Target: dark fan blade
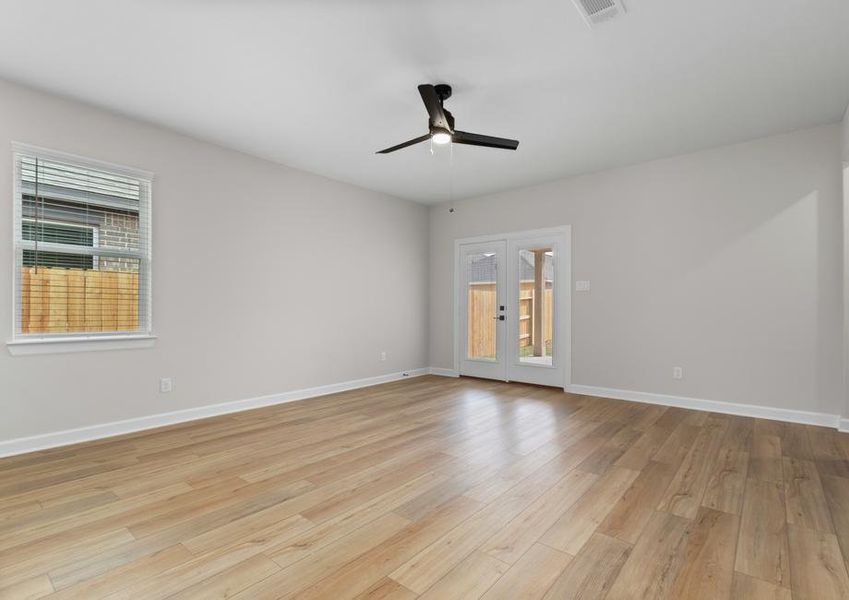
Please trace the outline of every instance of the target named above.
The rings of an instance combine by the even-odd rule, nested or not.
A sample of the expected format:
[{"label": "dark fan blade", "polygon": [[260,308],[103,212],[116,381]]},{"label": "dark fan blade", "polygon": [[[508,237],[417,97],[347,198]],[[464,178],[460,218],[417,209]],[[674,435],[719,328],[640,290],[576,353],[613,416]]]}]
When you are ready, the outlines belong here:
[{"label": "dark fan blade", "polygon": [[418,86],[419,91],[430,117],[430,121],[433,126],[452,131],[454,130],[445,114],[440,100],[433,85],[427,84],[423,84]]},{"label": "dark fan blade", "polygon": [[455,131],[451,140],[455,143],[504,149],[512,150],[516,150],[519,144],[517,140],[507,139],[460,131]]},{"label": "dark fan blade", "polygon": [[385,154],[393,152],[419,143],[430,139],[430,134],[427,134],[414,139],[413,139],[392,147],[377,152],[375,153],[381,154]]}]

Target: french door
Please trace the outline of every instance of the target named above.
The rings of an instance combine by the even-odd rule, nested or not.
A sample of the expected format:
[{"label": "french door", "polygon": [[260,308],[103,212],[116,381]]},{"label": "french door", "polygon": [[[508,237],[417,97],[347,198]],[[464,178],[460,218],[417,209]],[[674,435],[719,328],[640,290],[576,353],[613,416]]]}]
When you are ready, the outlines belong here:
[{"label": "french door", "polygon": [[457,343],[459,354],[458,371],[462,375],[563,387],[568,381],[571,344],[569,328],[571,282],[568,227],[555,230],[510,234],[499,239],[460,240],[457,245]]}]

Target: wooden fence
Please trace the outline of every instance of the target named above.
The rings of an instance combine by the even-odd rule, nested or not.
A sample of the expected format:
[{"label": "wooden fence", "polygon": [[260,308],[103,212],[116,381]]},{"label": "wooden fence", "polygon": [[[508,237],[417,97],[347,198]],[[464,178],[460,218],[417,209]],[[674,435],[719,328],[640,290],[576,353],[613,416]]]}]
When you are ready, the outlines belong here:
[{"label": "wooden fence", "polygon": [[137,273],[127,272],[34,267],[24,267],[21,276],[21,333],[57,333],[135,331],[139,328],[139,282]]},{"label": "wooden fence", "polygon": [[[469,285],[468,295],[468,354],[470,358],[479,358],[496,357],[496,320],[492,318],[499,314],[494,283],[478,283]],[[533,311],[534,281],[522,281],[520,293],[519,320],[520,347],[532,346],[533,342]],[[553,292],[550,283],[545,291],[543,322],[543,343],[551,342],[553,333]]]}]

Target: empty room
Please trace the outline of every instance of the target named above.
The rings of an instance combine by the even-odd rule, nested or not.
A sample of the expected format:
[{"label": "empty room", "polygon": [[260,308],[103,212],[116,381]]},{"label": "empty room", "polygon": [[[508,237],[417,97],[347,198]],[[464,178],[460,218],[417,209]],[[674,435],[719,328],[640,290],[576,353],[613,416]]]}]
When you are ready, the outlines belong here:
[{"label": "empty room", "polygon": [[849,2],[845,0],[358,0],[0,0],[0,600],[68,599],[589,600],[849,600]]}]

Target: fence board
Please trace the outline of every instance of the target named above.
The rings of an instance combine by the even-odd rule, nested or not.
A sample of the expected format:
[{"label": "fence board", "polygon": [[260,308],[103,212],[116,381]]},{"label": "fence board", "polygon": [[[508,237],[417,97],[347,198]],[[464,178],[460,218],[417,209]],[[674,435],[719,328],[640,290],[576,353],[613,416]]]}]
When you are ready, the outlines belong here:
[{"label": "fence board", "polygon": [[30,307],[31,301],[31,268],[23,268],[21,274],[21,329],[22,333],[28,333],[30,324],[30,315],[31,311]]},{"label": "fence board", "polygon": [[101,307],[102,331],[118,331],[118,288],[117,273],[109,271],[105,272],[100,272],[101,276],[100,283],[102,290]]},{"label": "fence board", "polygon": [[46,282],[44,269],[33,269],[30,269],[30,287],[28,291],[29,301],[29,316],[27,329],[31,332],[42,332],[46,331],[47,295],[46,290]]},{"label": "fence board", "polygon": [[90,270],[85,272],[85,324],[87,331],[94,332],[99,332],[103,331],[101,313],[102,291],[100,283],[100,272]]},{"label": "fence board", "polygon": [[[476,283],[469,285],[468,293],[468,347],[469,358],[496,357],[496,322],[492,317],[497,315],[497,301],[495,283]],[[533,345],[533,315],[534,285],[532,280],[521,282],[519,309],[520,347]],[[543,343],[553,339],[553,290],[549,287],[545,292],[545,304],[543,313]]]},{"label": "fence board", "polygon": [[137,304],[137,298],[133,298],[132,273],[122,272],[117,272],[117,326],[118,330],[126,331],[132,328],[133,308],[133,303]]},{"label": "fence board", "polygon": [[496,346],[496,322],[493,318],[497,313],[495,284],[474,284],[469,286],[468,308],[469,312],[468,350],[469,358],[494,358]]},{"label": "fence board", "polygon": [[67,304],[68,308],[67,321],[68,321],[67,330],[71,332],[82,332],[86,331],[85,324],[85,278],[83,270],[75,269],[67,271]]},{"label": "fence board", "polygon": [[20,307],[21,333],[46,333],[124,331],[136,331],[139,325],[138,314],[139,290],[137,273],[36,267],[25,267],[21,273]]}]

